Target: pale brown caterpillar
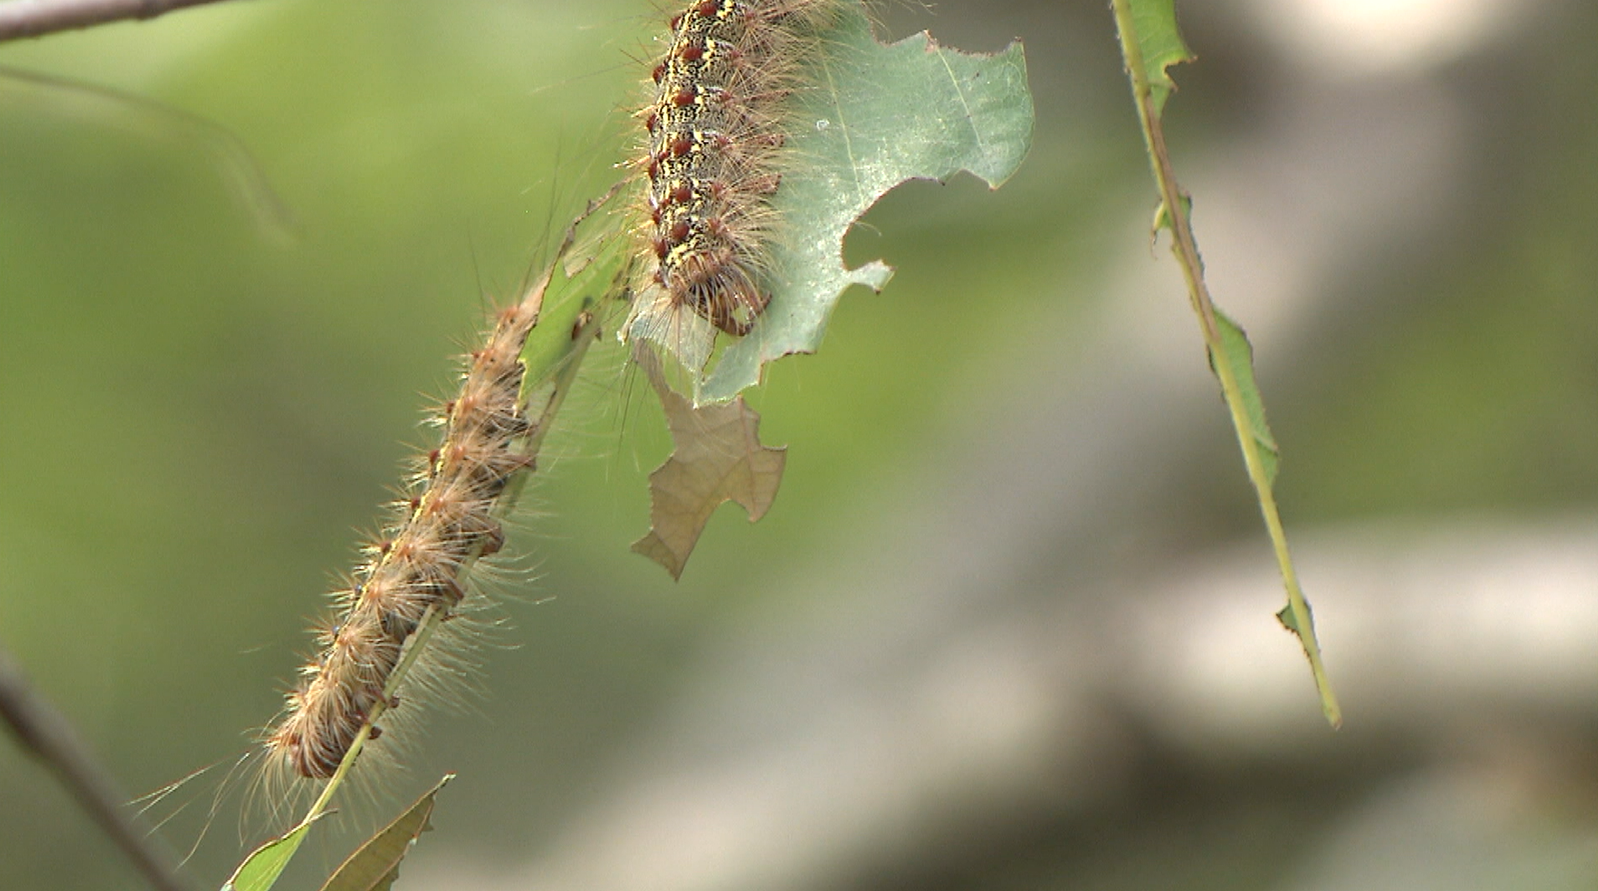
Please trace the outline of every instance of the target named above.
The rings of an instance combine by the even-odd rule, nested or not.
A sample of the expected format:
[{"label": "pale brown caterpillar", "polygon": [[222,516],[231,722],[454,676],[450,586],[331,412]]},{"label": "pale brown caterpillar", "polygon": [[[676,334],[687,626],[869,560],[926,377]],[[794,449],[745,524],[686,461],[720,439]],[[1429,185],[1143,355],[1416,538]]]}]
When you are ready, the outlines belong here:
[{"label": "pale brown caterpillar", "polygon": [[771,300],[769,248],[779,224],[770,202],[781,183],[782,150],[791,116],[789,105],[809,47],[842,5],[840,0],[695,0],[671,20],[668,50],[651,71],[652,95],[642,112],[646,136],[637,168],[648,181],[644,193],[644,261],[629,331],[672,340],[689,312],[731,336],[747,335]]},{"label": "pale brown caterpillar", "polygon": [[503,544],[503,530],[494,508],[514,475],[532,464],[524,445],[535,432],[520,398],[525,369],[519,355],[538,317],[539,300],[528,300],[502,311],[484,346],[470,354],[459,394],[440,408],[436,420],[445,429],[441,445],[426,456],[380,540],[365,547],[366,562],[356,570],[348,588],[335,594],[339,617],[319,633],[320,653],[300,670],[301,682],[288,695],[284,715],[263,739],[268,757],[304,779],[325,779],[333,776],[378,703],[394,708],[385,691],[404,650],[430,609],[448,619],[465,597],[465,571],[478,558],[495,553]]}]

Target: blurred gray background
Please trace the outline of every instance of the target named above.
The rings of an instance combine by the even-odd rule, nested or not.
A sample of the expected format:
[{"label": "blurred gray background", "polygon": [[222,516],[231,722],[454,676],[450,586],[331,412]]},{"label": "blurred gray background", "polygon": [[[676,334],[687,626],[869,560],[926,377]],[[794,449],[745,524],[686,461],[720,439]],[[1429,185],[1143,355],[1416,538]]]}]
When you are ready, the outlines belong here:
[{"label": "blurred gray background", "polygon": [[[665,434],[614,350],[595,359],[512,547],[526,568],[500,583],[503,625],[483,657],[482,692],[462,709],[437,708],[396,772],[345,822],[371,826],[451,769],[458,771],[399,887],[608,891],[758,889],[1566,889],[1598,884],[1598,165],[1598,9],[1577,0],[1189,0],[1178,11],[1199,63],[1181,68],[1167,127],[1217,299],[1250,329],[1284,466],[1278,492],[1348,725],[1328,731],[1297,645],[1271,617],[1283,601],[1269,548],[1174,264],[1147,240],[1154,195],[1105,3],[955,1],[887,8],[881,30],[986,52],[1023,37],[1039,112],[1033,156],[999,193],[968,177],[896,190],[849,237],[851,262],[882,256],[900,271],[883,295],[847,294],[820,355],[782,361],[755,397],[768,439],[791,447],[781,496],[758,526],[725,507],[678,585],[626,548],[646,527],[645,473],[666,454]],[[515,294],[555,230],[630,149],[641,64],[665,16],[646,2],[258,0],[0,48],[0,64],[125,91],[168,110],[0,78],[0,640],[78,726],[131,796],[218,762],[163,803],[170,845],[187,849],[230,765],[277,709],[314,615],[411,449],[426,442],[419,407],[445,390],[488,305]],[[0,744],[0,888],[136,888],[137,879],[34,762]],[[200,886],[217,886],[242,852],[235,795],[189,865]],[[313,887],[354,839],[328,832],[283,887]]]}]

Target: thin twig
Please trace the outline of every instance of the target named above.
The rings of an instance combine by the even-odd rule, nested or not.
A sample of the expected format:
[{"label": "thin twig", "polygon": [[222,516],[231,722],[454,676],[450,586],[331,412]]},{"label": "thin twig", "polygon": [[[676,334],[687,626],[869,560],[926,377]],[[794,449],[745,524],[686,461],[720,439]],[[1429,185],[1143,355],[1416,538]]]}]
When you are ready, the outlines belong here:
[{"label": "thin twig", "polygon": [[132,19],[150,19],[174,10],[214,2],[218,0],[14,0],[0,5],[0,42],[89,27],[101,24]]},{"label": "thin twig", "polygon": [[1227,360],[1216,309],[1204,278],[1203,268],[1187,209],[1188,197],[1176,180],[1138,35],[1131,0],[1112,0],[1111,5],[1121,39],[1123,55],[1163,208],[1162,220],[1168,221],[1174,237],[1173,247],[1186,282],[1192,304],[1237,434],[1246,469],[1256,493],[1286,589],[1291,624],[1279,613],[1278,618],[1298,637],[1312,670],[1326,720],[1335,729],[1342,725],[1341,711],[1324,667],[1308,601],[1304,596],[1291,558],[1268,472],[1243,399],[1241,386],[1231,362]]},{"label": "thin twig", "polygon": [[125,853],[153,887],[162,891],[187,891],[187,887],[152,848],[147,838],[121,809],[122,796],[117,793],[114,784],[94,760],[67,720],[32,688],[8,653],[0,648],[0,718],[11,727],[20,745],[34,753],[50,767],[80,805]]}]

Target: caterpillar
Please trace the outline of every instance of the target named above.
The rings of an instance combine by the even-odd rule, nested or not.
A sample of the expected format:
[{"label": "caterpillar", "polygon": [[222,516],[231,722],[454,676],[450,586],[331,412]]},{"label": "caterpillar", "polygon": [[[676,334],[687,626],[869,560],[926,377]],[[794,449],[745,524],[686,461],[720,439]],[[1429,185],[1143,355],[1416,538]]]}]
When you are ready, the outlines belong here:
[{"label": "caterpillar", "polygon": [[464,571],[477,559],[497,552],[505,536],[493,509],[514,474],[530,467],[532,459],[520,447],[534,431],[520,396],[525,370],[519,353],[537,319],[538,305],[525,302],[502,311],[484,346],[470,354],[458,396],[442,405],[434,419],[444,430],[441,444],[420,462],[381,537],[363,549],[366,557],[346,588],[334,594],[339,616],[318,633],[320,648],[315,658],[300,669],[301,682],[288,694],[283,716],[262,740],[269,757],[304,779],[331,778],[379,702],[388,709],[399,705],[385,690],[405,648],[430,610],[449,618],[465,597]]},{"label": "caterpillar", "polygon": [[768,249],[780,222],[770,204],[781,183],[782,150],[788,121],[787,100],[795,90],[805,50],[841,7],[841,0],[696,0],[671,19],[667,51],[651,71],[652,94],[642,111],[645,135],[637,166],[644,178],[645,246],[637,299],[627,329],[674,341],[691,315],[732,336],[746,336],[770,302]]},{"label": "caterpillar", "polygon": [[[457,395],[440,406],[431,420],[444,430],[440,445],[426,454],[410,476],[380,539],[362,548],[366,558],[344,589],[334,593],[338,617],[318,631],[318,654],[300,670],[301,680],[288,694],[279,721],[260,736],[267,763],[306,780],[333,779],[368,724],[368,740],[382,734],[372,719],[400,706],[392,684],[401,666],[419,665],[405,682],[429,686],[429,668],[439,668],[438,647],[426,648],[426,635],[457,614],[467,595],[467,572],[480,559],[498,553],[506,540],[499,514],[514,499],[518,475],[533,470],[545,431],[566,394],[599,321],[584,299],[570,329],[570,342],[551,366],[540,369],[554,376],[538,388],[539,416],[530,419],[523,350],[539,320],[556,273],[562,273],[562,288],[574,288],[578,277],[602,268],[571,256],[579,227],[618,193],[619,185],[593,201],[572,221],[545,271],[516,304],[503,309],[481,347],[469,353]],[[605,295],[625,294],[630,267],[623,266],[603,289]]]}]

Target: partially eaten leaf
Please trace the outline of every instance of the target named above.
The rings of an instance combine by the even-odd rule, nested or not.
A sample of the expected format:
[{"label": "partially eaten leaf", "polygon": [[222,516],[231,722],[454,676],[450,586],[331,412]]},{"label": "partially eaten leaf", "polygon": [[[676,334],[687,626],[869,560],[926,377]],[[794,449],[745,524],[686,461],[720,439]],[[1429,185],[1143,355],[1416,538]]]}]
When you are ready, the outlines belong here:
[{"label": "partially eaten leaf", "polygon": [[1268,482],[1275,482],[1280,456],[1279,449],[1268,426],[1263,402],[1254,371],[1252,347],[1243,328],[1218,308],[1214,311],[1220,336],[1220,350],[1212,351],[1211,363],[1224,362],[1228,364],[1240,388],[1240,395],[1248,422],[1249,432],[1259,447]]},{"label": "partially eaten leaf", "polygon": [[651,530],[631,546],[633,551],[660,563],[675,579],[679,577],[709,518],[724,501],[734,501],[744,507],[752,523],[764,515],[775,499],[785,462],[785,449],[762,446],[758,436],[759,417],[739,396],[730,402],[695,406],[665,382],[659,360],[647,344],[639,343],[639,361],[661,400],[676,448],[670,458],[650,475]]},{"label": "partially eaten leaf", "polygon": [[1177,64],[1192,61],[1194,57],[1178,30],[1173,0],[1134,0],[1131,5],[1131,12],[1146,74],[1151,90],[1151,99],[1154,113],[1159,116],[1167,99],[1177,87],[1166,70]]}]

